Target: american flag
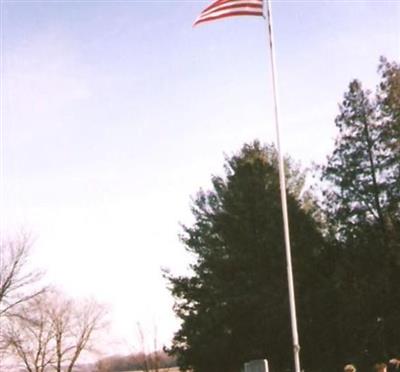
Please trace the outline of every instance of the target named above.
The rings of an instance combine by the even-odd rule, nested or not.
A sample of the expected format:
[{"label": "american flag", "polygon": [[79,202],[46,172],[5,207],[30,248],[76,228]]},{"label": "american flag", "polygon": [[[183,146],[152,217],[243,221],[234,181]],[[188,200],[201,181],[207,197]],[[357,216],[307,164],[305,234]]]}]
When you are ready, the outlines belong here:
[{"label": "american flag", "polygon": [[263,16],[263,0],[217,0],[212,4],[202,11],[199,17],[194,22],[193,27],[201,23],[206,22],[212,21],[227,17],[238,16],[244,16],[248,15],[253,16]]}]

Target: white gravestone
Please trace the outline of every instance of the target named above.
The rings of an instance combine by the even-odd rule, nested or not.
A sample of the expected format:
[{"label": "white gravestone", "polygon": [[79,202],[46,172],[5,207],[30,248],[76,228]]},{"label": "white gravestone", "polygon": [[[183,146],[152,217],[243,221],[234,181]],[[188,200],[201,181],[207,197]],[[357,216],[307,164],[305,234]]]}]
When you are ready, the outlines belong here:
[{"label": "white gravestone", "polygon": [[268,363],[266,359],[261,359],[259,360],[254,360],[244,364],[244,372],[268,372]]}]

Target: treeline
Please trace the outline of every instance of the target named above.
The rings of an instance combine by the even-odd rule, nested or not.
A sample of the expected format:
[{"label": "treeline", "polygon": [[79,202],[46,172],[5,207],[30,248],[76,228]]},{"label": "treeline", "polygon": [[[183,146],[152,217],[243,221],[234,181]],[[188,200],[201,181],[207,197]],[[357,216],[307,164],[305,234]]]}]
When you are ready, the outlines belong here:
[{"label": "treeline", "polygon": [[[374,93],[364,89],[358,80],[352,81],[344,95],[335,123],[338,130],[334,151],[327,157],[327,162],[314,170],[319,181],[312,189],[304,190],[305,174],[291,158],[286,159],[288,204],[302,366],[307,371],[340,371],[346,363],[356,364],[362,371],[369,371],[374,363],[400,357],[400,65],[382,58],[379,65],[380,82]],[[255,143],[245,145],[237,154],[226,158],[225,175],[212,177],[212,190],[201,190],[193,200],[192,211],[195,223],[183,227],[182,242],[195,259],[191,276],[176,276],[169,272],[165,273],[171,292],[175,298],[175,313],[182,321],[180,329],[175,333],[169,354],[176,357],[182,370],[192,369],[196,372],[239,372],[246,361],[267,357],[272,371],[292,370],[292,345],[276,148]]]},{"label": "treeline", "polygon": [[138,370],[145,371],[157,371],[162,368],[168,368],[176,366],[176,359],[168,355],[162,351],[158,351],[148,354],[142,352],[140,353],[136,353],[126,356],[113,356],[104,358],[97,362],[95,370],[97,372],[106,372],[129,371]]}]

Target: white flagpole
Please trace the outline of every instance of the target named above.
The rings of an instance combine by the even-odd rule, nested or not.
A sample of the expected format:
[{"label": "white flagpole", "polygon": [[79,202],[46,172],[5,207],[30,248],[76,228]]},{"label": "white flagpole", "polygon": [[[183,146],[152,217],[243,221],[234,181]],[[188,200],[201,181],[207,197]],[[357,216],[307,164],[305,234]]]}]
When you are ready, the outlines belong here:
[{"label": "white flagpole", "polygon": [[284,162],[280,144],[279,116],[277,88],[277,75],[275,63],[275,56],[273,36],[272,11],[271,6],[271,0],[265,0],[265,10],[267,14],[269,43],[270,49],[271,68],[274,102],[274,110],[277,146],[279,162],[279,173],[282,211],[283,219],[285,247],[286,252],[287,270],[289,297],[292,332],[295,372],[300,372],[300,360],[299,356],[300,348],[298,337],[297,323],[295,302],[293,276],[291,254],[289,228],[287,205],[286,186],[284,168]]}]

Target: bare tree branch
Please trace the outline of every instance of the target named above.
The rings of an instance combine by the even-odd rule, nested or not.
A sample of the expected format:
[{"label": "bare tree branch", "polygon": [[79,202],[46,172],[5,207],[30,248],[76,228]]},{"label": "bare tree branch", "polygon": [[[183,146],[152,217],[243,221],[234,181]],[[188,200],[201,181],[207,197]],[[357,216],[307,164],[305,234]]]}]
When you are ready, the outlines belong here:
[{"label": "bare tree branch", "polygon": [[21,233],[14,240],[2,240],[0,243],[0,317],[6,317],[14,307],[28,301],[44,292],[46,288],[38,286],[43,276],[43,272],[35,270],[29,270],[28,265],[31,246],[31,239],[27,233]]}]

